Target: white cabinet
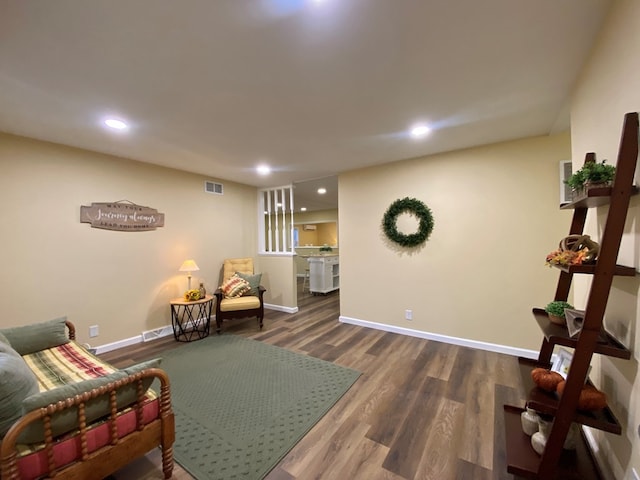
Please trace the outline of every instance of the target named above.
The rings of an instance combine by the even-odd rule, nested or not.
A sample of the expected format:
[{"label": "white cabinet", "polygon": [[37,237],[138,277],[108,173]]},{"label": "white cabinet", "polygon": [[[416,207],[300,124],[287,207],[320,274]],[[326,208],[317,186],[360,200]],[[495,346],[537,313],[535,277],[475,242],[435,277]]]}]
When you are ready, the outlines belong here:
[{"label": "white cabinet", "polygon": [[320,255],[318,256],[311,256],[308,258],[310,269],[310,293],[321,293],[325,294],[332,291],[339,289],[339,255]]}]

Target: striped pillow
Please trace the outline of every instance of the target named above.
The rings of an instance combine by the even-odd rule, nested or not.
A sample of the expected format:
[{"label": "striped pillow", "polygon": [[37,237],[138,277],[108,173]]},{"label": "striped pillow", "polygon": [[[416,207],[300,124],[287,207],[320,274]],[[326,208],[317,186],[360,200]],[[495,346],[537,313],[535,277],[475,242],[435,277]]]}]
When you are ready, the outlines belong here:
[{"label": "striped pillow", "polygon": [[236,275],[234,275],[222,284],[221,289],[226,298],[235,298],[240,297],[247,292],[251,290],[250,284],[245,280],[241,278]]}]

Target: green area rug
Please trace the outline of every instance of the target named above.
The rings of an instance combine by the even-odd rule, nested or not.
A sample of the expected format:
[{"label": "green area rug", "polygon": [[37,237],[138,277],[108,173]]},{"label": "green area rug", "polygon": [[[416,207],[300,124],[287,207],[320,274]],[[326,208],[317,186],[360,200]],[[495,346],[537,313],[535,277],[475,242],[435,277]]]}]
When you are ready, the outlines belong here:
[{"label": "green area rug", "polygon": [[196,341],[166,352],[163,356],[162,367],[170,376],[173,408],[176,416],[176,441],[174,445],[174,455],[177,462],[192,475],[200,480],[262,479],[356,381],[360,373],[325,361],[238,336],[222,334]]}]

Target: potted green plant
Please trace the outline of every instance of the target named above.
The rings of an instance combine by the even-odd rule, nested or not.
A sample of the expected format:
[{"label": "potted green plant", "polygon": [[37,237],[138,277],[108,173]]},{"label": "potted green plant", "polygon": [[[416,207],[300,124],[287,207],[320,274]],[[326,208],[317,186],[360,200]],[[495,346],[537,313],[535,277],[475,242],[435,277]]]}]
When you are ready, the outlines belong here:
[{"label": "potted green plant", "polygon": [[615,166],[606,164],[606,159],[601,162],[589,162],[583,166],[582,170],[584,170],[584,182],[585,186],[596,184],[601,184],[610,185],[615,176],[616,168]]},{"label": "potted green plant", "polygon": [[583,165],[583,167],[571,175],[565,182],[570,188],[576,192],[579,192],[585,188],[588,188],[594,186],[609,186],[615,177],[616,167],[612,165],[606,164],[606,159],[601,162],[588,162]]},{"label": "potted green plant", "polygon": [[545,311],[546,311],[551,322],[560,325],[566,325],[566,320],[564,310],[567,309],[573,309],[574,307],[566,301],[552,301],[545,307]]}]

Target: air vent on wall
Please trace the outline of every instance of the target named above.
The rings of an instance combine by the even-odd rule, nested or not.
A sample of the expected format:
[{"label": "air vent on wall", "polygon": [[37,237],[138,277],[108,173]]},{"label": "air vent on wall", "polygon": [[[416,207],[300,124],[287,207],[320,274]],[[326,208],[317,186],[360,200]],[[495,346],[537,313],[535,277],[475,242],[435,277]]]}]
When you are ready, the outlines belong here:
[{"label": "air vent on wall", "polygon": [[571,189],[565,182],[572,174],[572,160],[565,160],[560,162],[560,205],[566,204],[571,202],[572,198],[572,193]]},{"label": "air vent on wall", "polygon": [[306,224],[304,225],[303,226],[303,230],[306,231],[315,231],[317,227],[315,226],[317,225]]},{"label": "air vent on wall", "polygon": [[223,195],[223,185],[219,183],[217,183],[210,181],[205,181],[205,192],[214,194]]}]

